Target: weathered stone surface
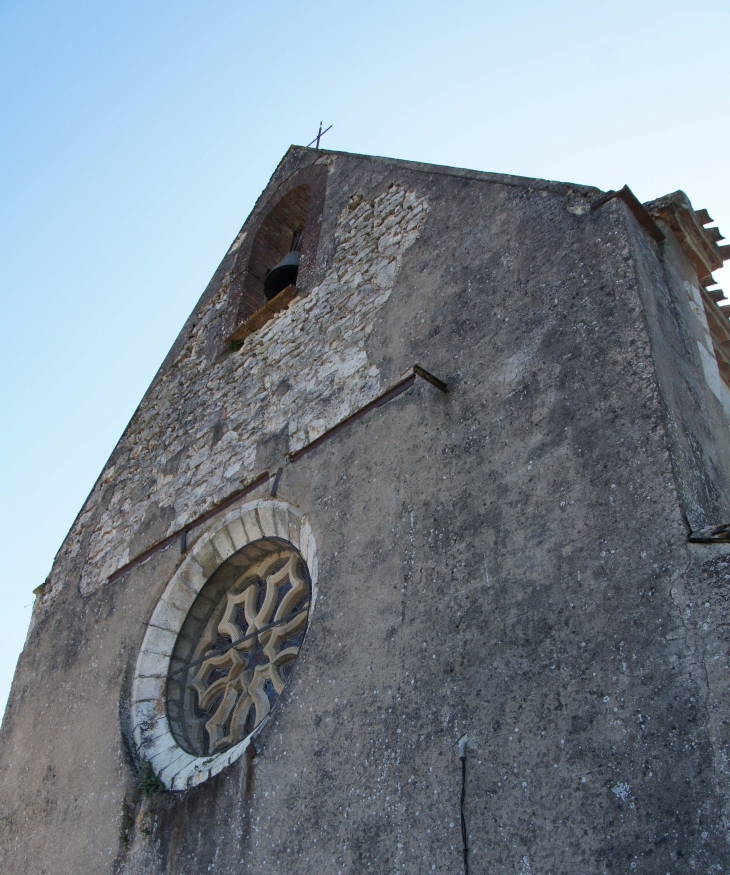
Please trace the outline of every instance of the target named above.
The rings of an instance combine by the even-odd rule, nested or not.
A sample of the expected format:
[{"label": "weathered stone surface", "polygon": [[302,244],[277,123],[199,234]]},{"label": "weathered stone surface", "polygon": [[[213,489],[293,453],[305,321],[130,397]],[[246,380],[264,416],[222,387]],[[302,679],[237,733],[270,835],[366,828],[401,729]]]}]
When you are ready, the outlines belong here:
[{"label": "weathered stone surface", "polygon": [[[226,305],[225,286],[202,310],[192,336],[170,369],[153,387],[125,435],[116,454],[123,459],[110,466],[97,485],[55,565],[46,597],[49,601],[68,578],[68,561],[63,552],[71,552],[89,523],[88,516],[105,486],[112,485],[112,496],[94,531],[88,532],[89,548],[81,579],[81,592],[88,594],[131,558],[128,544],[143,522],[149,506],[174,508],[174,514],[162,536],[180,528],[224,498],[253,474],[257,442],[286,429],[289,452],[296,450],[378,395],[381,388],[377,366],[369,362],[364,348],[376,314],[389,298],[403,254],[416,239],[428,208],[425,200],[395,185],[353,210],[344,207],[335,230],[336,256],[322,283],[246,341],[242,352],[210,365],[206,360],[206,328],[214,312]],[[212,444],[212,430],[217,419],[222,422],[222,437]],[[272,393],[286,384],[286,391],[272,404]],[[310,324],[305,341],[301,334],[304,323]],[[174,474],[164,470],[174,459]]]},{"label": "weathered stone surface", "polygon": [[[461,871],[459,737],[468,732],[466,810],[472,873],[725,872],[729,866],[728,617],[730,546],[687,544],[688,528],[730,521],[730,438],[696,301],[696,272],[668,228],[665,243],[651,239],[620,200],[590,212],[591,188],[294,148],[289,152],[174,346],[60,551],[18,667],[0,739],[0,870],[30,873],[186,873],[453,873]],[[171,750],[162,778],[178,791],[143,794],[143,737],[162,748],[160,701],[141,701],[132,720],[130,698],[139,651],[169,654],[175,636],[147,625],[178,569],[191,596],[230,548],[294,525],[283,502],[297,509],[299,549],[319,575],[316,608],[290,683],[248,757],[236,749],[214,777]],[[222,353],[227,292],[237,251],[292,173],[317,161],[329,172],[313,284],[234,353]],[[283,468],[275,501],[268,482],[192,531],[186,556],[174,541],[105,586],[109,575],[164,536],[190,521],[393,386],[416,362],[449,384],[448,395],[422,381]],[[254,508],[214,551],[206,540],[247,502]]]}]

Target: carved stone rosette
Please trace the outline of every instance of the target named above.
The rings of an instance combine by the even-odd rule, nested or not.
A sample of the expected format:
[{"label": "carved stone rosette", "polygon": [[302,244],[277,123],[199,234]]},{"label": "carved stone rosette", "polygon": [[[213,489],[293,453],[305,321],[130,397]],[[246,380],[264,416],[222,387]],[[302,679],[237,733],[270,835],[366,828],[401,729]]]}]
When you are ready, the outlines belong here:
[{"label": "carved stone rosette", "polygon": [[204,629],[193,655],[193,662],[185,672],[186,676],[184,709],[186,723],[193,726],[203,723],[206,737],[201,754],[217,753],[230,747],[252,733],[265,718],[285,687],[290,669],[298,654],[306,629],[309,600],[308,576],[297,552],[290,546],[273,541],[256,544],[258,551],[270,546],[275,551],[254,561],[221,597]]}]

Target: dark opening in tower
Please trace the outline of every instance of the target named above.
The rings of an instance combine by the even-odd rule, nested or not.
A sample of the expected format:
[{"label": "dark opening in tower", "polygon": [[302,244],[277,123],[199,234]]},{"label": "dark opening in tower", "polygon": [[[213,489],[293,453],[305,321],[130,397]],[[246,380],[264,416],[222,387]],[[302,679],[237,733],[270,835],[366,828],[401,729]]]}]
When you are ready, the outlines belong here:
[{"label": "dark opening in tower", "polygon": [[295,188],[276,205],[265,218],[254,240],[247,270],[248,274],[247,283],[251,293],[256,294],[261,304],[272,299],[285,288],[296,283],[300,257],[300,250],[310,197],[310,186],[303,185]]}]

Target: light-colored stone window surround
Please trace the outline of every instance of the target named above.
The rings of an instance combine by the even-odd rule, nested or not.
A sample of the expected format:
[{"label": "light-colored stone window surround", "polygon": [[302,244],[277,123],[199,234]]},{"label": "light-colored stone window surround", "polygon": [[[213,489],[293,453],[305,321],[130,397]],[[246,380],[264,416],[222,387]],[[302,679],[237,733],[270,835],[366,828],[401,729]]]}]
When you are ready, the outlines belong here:
[{"label": "light-colored stone window surround", "polygon": [[251,542],[264,538],[278,538],[289,542],[299,551],[309,570],[312,588],[310,620],[316,599],[318,566],[314,538],[306,518],[286,502],[270,499],[258,499],[235,509],[201,536],[168,584],[150,619],[137,661],[132,691],[132,718],[134,739],[140,758],[149,762],[160,781],[170,790],[179,791],[194,787],[221,771],[244,753],[252,737],[260,731],[267,721],[259,725],[255,732],[228,750],[209,757],[197,757],[184,751],[175,740],[168,721],[165,700],[169,664],[180,629],[197,595],[215,570],[233,554]]}]

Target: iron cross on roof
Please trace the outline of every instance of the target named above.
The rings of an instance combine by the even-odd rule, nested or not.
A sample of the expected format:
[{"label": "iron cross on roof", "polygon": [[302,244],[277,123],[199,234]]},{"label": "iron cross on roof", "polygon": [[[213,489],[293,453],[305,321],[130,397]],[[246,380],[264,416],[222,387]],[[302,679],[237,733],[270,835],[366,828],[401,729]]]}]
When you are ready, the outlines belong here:
[{"label": "iron cross on roof", "polygon": [[331,129],[332,125],[328,126],[324,131],[322,128],[322,122],[320,121],[318,133],[314,140],[313,140],[308,144],[308,148],[309,147],[316,143],[316,148],[319,149],[320,145],[320,141],[321,137]]}]

